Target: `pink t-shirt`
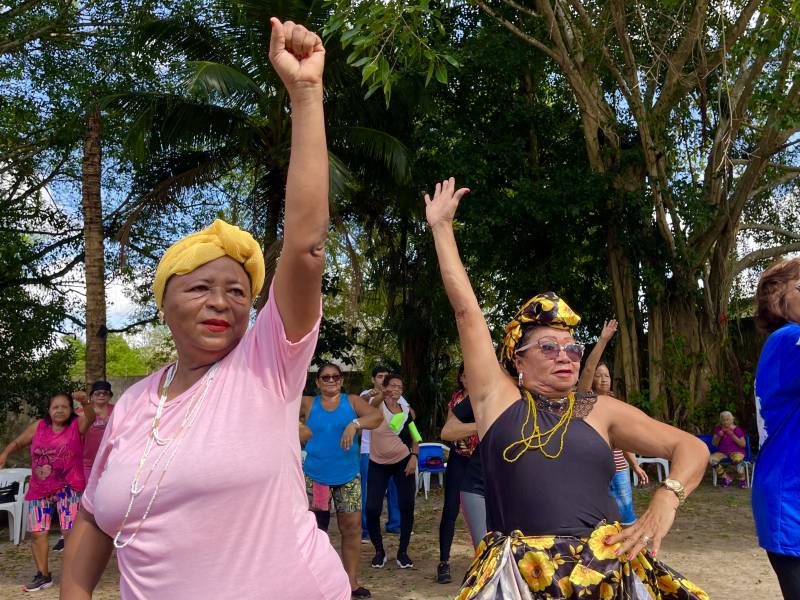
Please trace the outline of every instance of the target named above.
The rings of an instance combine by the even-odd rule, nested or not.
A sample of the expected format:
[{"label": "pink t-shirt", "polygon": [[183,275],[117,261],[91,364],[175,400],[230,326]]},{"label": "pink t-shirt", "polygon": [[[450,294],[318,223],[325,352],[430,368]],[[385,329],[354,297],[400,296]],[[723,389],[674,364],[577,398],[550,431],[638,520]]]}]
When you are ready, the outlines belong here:
[{"label": "pink t-shirt", "polygon": [[[114,405],[108,404],[109,415],[108,419],[97,416],[92,424],[85,433],[83,439],[83,465],[84,475],[87,481],[88,481],[94,461],[96,456],[107,425],[114,407]],[[77,413],[82,414],[82,409],[78,409]]]},{"label": "pink t-shirt", "polygon": [[[318,335],[319,323],[299,342],[289,343],[271,291],[270,299],[238,346],[220,362],[204,403],[164,477],[150,513],[130,546],[117,550],[122,600],[163,598],[173,600],[215,599],[258,600],[279,595],[284,600],[350,600],[349,579],[326,533],[317,528],[315,518],[308,508],[297,429],[302,391]],[[128,389],[116,404],[99,449],[83,501],[101,529],[111,537],[119,530],[129,503],[131,483],[156,410],[163,368]],[[193,394],[201,391],[201,382],[166,404],[159,429],[163,438],[175,434]],[[161,470],[159,465],[136,500],[120,541],[127,540],[141,520]],[[157,446],[151,453],[143,471],[142,481],[160,452]]]},{"label": "pink t-shirt", "polygon": [[83,491],[86,484],[82,467],[82,446],[77,417],[58,433],[54,432],[51,426],[43,418],[39,421],[31,443],[32,475],[29,488],[25,496],[25,500],[41,499],[52,495],[68,486],[77,491]]}]

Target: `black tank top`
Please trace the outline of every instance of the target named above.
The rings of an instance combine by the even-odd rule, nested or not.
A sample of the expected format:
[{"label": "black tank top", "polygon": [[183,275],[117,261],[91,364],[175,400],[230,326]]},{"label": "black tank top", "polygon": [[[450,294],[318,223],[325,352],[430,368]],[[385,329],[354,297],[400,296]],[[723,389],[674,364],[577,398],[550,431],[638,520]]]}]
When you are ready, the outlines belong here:
[{"label": "black tank top", "polygon": [[[590,394],[577,394],[573,415],[564,438],[563,450],[557,459],[546,458],[539,450],[528,449],[513,463],[504,460],[503,452],[511,444],[521,439],[521,429],[528,413],[528,401],[521,398],[501,414],[485,434],[479,446],[484,469],[487,524],[491,530],[507,534],[519,529],[525,535],[548,535],[585,536],[602,521],[619,521],[620,517],[616,503],[609,493],[610,481],[615,472],[612,450],[595,429],[583,420],[595,405],[596,395]],[[539,431],[547,431],[557,423],[568,402],[551,402],[539,397],[536,402]],[[544,448],[553,456],[559,451],[561,431]],[[525,428],[526,435],[533,431],[532,417]],[[516,447],[506,455],[515,456],[520,448]]]}]

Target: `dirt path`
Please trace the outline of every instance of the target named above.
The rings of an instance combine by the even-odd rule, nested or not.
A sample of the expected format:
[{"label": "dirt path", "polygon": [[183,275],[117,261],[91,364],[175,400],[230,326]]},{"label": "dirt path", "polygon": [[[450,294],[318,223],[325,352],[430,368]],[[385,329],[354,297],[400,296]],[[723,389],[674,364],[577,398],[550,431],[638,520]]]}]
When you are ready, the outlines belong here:
[{"label": "dirt path", "polygon": [[[706,480],[679,513],[672,531],[664,543],[660,558],[706,590],[714,600],[777,600],[781,598],[778,586],[765,554],[757,545],[750,509],[750,494],[746,490],[714,488]],[[421,494],[417,499],[417,517],[409,553],[415,562],[415,569],[400,570],[391,559],[382,571],[369,568],[372,551],[371,544],[362,544],[361,583],[371,590],[376,600],[451,600],[457,592],[458,584],[439,585],[433,580],[438,559],[438,521],[442,498],[440,489],[435,488],[427,501]],[[8,542],[8,530],[4,526],[0,532],[0,599],[29,597],[20,590],[33,574],[28,540],[16,548]],[[456,578],[464,573],[473,553],[463,523],[459,518],[451,559],[451,571]],[[109,600],[118,598],[118,573],[113,560],[93,598]],[[640,512],[652,494],[652,487],[635,491],[636,504]],[[384,541],[390,560],[396,551],[397,537],[389,535]],[[56,586],[33,596],[44,600],[56,599],[59,593]],[[60,575],[61,555],[51,555],[50,562],[57,582]],[[338,535],[334,528],[332,535],[334,544],[338,547]],[[272,600],[265,591],[264,600]]]}]

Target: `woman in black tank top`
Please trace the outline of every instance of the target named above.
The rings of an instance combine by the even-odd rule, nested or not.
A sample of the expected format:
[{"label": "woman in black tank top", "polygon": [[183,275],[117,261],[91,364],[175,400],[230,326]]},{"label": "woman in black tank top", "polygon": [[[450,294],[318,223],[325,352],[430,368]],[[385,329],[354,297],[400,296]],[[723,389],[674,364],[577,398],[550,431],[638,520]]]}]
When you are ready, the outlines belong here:
[{"label": "woman in black tank top", "polygon": [[[599,598],[610,600],[707,599],[706,593],[655,559],[662,540],[671,527],[680,504],[702,479],[708,456],[706,445],[695,437],[653,419],[633,407],[608,396],[575,393],[583,347],[575,343],[573,332],[581,318],[551,291],[528,300],[506,328],[499,365],[496,359],[489,330],[458,254],[452,222],[459,201],[469,190],[456,188],[453,178],[437,184],[432,200],[426,193],[426,216],[432,231],[445,288],[455,313],[478,431],[485,476],[487,523],[491,529],[478,548],[459,595],[458,600],[498,600],[504,598]],[[607,489],[614,469],[611,447],[672,460],[671,476],[655,494],[647,510],[632,527],[621,528],[617,508]]]}]

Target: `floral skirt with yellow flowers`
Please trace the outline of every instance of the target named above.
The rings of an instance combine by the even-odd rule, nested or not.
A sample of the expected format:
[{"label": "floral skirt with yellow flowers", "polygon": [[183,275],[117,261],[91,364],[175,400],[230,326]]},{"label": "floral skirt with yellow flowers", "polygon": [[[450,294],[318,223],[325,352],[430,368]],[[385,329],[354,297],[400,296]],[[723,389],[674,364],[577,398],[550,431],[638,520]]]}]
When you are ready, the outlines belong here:
[{"label": "floral skirt with yellow flowers", "polygon": [[543,600],[548,599],[617,600],[708,600],[709,596],[702,590],[662,563],[653,559],[647,551],[642,551],[630,561],[613,553],[617,545],[609,546],[604,543],[605,538],[620,531],[621,525],[601,525],[586,538],[546,536],[523,536],[519,530],[508,536],[495,532],[488,533],[477,548],[475,558],[467,573],[457,600]]}]

